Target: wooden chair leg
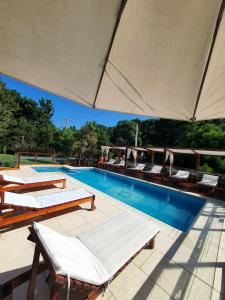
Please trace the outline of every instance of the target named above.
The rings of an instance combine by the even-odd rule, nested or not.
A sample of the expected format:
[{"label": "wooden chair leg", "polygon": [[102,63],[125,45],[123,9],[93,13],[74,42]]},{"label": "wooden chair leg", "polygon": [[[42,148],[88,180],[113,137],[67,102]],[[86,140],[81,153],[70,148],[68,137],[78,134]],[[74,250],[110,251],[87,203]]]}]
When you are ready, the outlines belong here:
[{"label": "wooden chair leg", "polygon": [[57,300],[57,299],[59,295],[59,293],[62,287],[61,285],[54,282],[53,281],[50,295],[50,298],[48,299],[53,300]]},{"label": "wooden chair leg", "polygon": [[154,249],[155,245],[155,238],[153,238],[149,243],[149,247],[150,249]]},{"label": "wooden chair leg", "polygon": [[66,181],[64,181],[63,184],[62,189],[66,188]]},{"label": "wooden chair leg", "polygon": [[95,196],[91,202],[91,211],[94,211],[96,208],[95,203],[94,205],[95,200]]},{"label": "wooden chair leg", "polygon": [[97,290],[89,292],[86,298],[84,299],[87,300],[94,300],[101,294],[101,290]]},{"label": "wooden chair leg", "polygon": [[36,283],[37,274],[38,270],[40,254],[40,251],[37,245],[36,244],[33,260],[31,276],[29,284],[27,296],[27,300],[32,300],[34,299],[34,295]]},{"label": "wooden chair leg", "polygon": [[6,287],[1,286],[0,289],[0,299],[5,300],[13,300],[13,290],[11,285]]}]

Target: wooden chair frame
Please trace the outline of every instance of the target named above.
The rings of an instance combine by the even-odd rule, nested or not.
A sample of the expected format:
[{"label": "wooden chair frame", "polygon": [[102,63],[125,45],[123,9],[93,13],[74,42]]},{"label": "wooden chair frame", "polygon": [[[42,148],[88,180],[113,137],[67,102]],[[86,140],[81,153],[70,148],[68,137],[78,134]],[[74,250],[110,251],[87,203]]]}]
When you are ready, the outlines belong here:
[{"label": "wooden chair frame", "polygon": [[[57,300],[60,290],[67,287],[68,281],[68,276],[57,275],[54,270],[50,259],[41,241],[36,232],[32,226],[29,227],[30,234],[28,239],[36,244],[34,254],[33,260],[32,269],[3,284],[2,289],[3,300],[12,300],[13,289],[18,286],[22,284],[30,279],[29,284],[27,295],[27,300],[34,300],[34,295],[36,283],[37,275],[47,269],[50,271],[48,278],[48,281],[51,283],[50,300]],[[101,294],[101,292],[107,288],[108,282],[101,285],[95,285],[87,283],[74,279],[70,279],[70,284],[71,288],[76,288],[83,292],[87,295],[85,299],[92,300],[96,299],[97,296]],[[120,270],[113,276],[112,280],[118,276],[121,272],[132,260],[138,254],[146,247],[153,249],[155,245],[155,240],[156,234],[153,238],[136,253],[132,258],[128,260]],[[44,262],[39,263],[40,255],[42,255]]]},{"label": "wooden chair frame", "polygon": [[[62,178],[62,179],[53,180],[40,182],[30,183],[24,183],[26,184],[14,182],[8,181],[2,181],[1,180],[0,185],[4,185],[0,187],[0,192],[17,190],[26,189],[37,187],[49,186],[50,185],[54,184],[58,184],[62,183],[62,188],[64,189],[66,186],[66,178]],[[14,185],[9,185],[9,184],[13,184]]]},{"label": "wooden chair frame", "polygon": [[197,190],[203,191],[205,193],[209,195],[213,195],[215,193],[218,188],[218,182],[217,185],[215,187],[211,186],[206,186],[208,185],[201,184],[197,182],[197,184],[196,182]]},{"label": "wooden chair frame", "polygon": [[[91,202],[91,211],[95,210],[96,207],[95,207],[94,203],[95,199],[95,195],[89,196],[91,197],[82,198],[77,200],[71,201],[56,205],[45,208],[40,209],[28,207],[5,204],[4,201],[4,193],[1,193],[0,218],[0,228],[1,228],[21,222],[26,221],[28,220],[33,221],[38,218],[49,216],[53,215],[52,214],[72,208],[84,203]],[[23,213],[18,215],[13,216],[13,214],[21,209]],[[12,209],[12,211],[5,212],[1,212],[1,210],[5,210],[3,209]]]}]

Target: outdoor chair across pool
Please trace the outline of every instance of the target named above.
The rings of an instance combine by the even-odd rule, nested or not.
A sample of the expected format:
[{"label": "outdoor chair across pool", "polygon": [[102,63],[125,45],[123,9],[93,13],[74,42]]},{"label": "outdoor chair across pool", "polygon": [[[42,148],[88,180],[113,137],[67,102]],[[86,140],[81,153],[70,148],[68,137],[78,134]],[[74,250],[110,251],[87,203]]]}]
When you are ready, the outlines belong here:
[{"label": "outdoor chair across pool", "polygon": [[170,176],[170,180],[171,179],[179,181],[187,181],[190,175],[190,172],[188,171],[178,170],[176,174]]},{"label": "outdoor chair across pool", "polygon": [[[28,300],[33,300],[35,291],[37,274],[47,269],[50,271],[48,278],[51,288],[50,299],[57,299],[64,288],[69,296],[70,289],[75,290],[76,296],[81,290],[85,295],[84,299],[95,299],[108,285],[144,247],[154,248],[154,243],[156,235],[161,231],[158,226],[138,215],[132,212],[124,212],[93,228],[86,232],[74,237],[62,235],[36,222],[29,228],[31,235],[27,238],[36,244],[33,261],[32,270],[31,270],[4,284],[2,290],[4,299],[12,293],[12,288],[30,279],[27,297]],[[44,261],[40,264],[40,253]],[[74,295],[74,299],[78,298]]]},{"label": "outdoor chair across pool", "polygon": [[129,175],[129,173],[132,174],[142,174],[142,173],[145,168],[145,164],[142,164],[140,163],[136,165],[136,167],[131,168],[127,168],[126,170]]},{"label": "outdoor chair across pool", "polygon": [[[66,178],[63,176],[56,174],[55,174],[40,176],[23,177],[25,178],[3,174],[5,175],[0,175],[0,185],[4,185],[0,189],[0,191],[7,191],[19,189],[26,189],[36,187],[48,186],[52,184],[56,184],[61,183],[63,184],[62,188],[66,188]],[[9,185],[12,184],[14,185]]]},{"label": "outdoor chair across pool", "polygon": [[118,163],[116,163],[109,165],[113,168],[118,168],[118,169],[126,167],[125,166],[125,160],[120,160],[120,162]]},{"label": "outdoor chair across pool", "polygon": [[4,227],[29,220],[35,220],[36,218],[47,217],[57,212],[62,212],[66,210],[87,202],[91,202],[91,210],[95,210],[94,200],[95,202],[95,196],[87,191],[81,188],[77,189],[64,191],[43,195],[38,196],[34,196],[9,192],[5,192],[1,193],[0,212],[0,228]]},{"label": "outdoor chair across pool", "polygon": [[152,176],[156,176],[161,174],[163,167],[164,166],[158,165],[154,165],[151,170],[143,171],[144,174]]},{"label": "outdoor chair across pool", "polygon": [[202,180],[196,183],[198,184],[198,185],[212,190],[212,192],[213,190],[214,192],[218,185],[219,176],[207,174],[203,174]]}]

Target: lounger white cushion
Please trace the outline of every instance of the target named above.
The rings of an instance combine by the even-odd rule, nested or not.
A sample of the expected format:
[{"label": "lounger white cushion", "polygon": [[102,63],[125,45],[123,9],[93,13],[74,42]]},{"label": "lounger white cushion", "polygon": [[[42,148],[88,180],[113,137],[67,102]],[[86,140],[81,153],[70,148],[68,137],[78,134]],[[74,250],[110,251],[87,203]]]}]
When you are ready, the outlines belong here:
[{"label": "lounger white cushion", "polygon": [[119,166],[124,167],[125,166],[125,162],[126,161],[122,160],[117,164],[113,164],[113,166]]},{"label": "lounger white cushion", "polygon": [[145,171],[144,172],[144,173],[151,174],[160,174],[160,172],[161,172],[163,167],[159,165],[154,165],[151,170]]},{"label": "lounger white cushion", "polygon": [[98,258],[102,262],[109,273],[113,276],[121,267],[151,239],[161,231],[158,226],[138,215],[131,212],[125,212],[104,223],[99,225],[85,233],[80,235],[79,238]]},{"label": "lounger white cushion", "polygon": [[78,279],[90,283],[99,285],[104,283],[111,279],[120,268],[147,243],[159,233],[159,227],[136,214],[129,212],[125,212],[115,217],[104,223],[97,226],[85,233],[73,238],[54,233],[50,230],[39,224],[35,224],[34,227],[38,234],[52,260],[55,270],[57,274],[65,275],[69,274],[70,278]]},{"label": "lounger white cushion", "polygon": [[10,205],[28,207],[32,208],[39,209],[50,207],[52,206],[70,202],[76,200],[92,196],[93,195],[83,189],[74,189],[76,190],[62,191],[45,195],[36,196],[36,197],[30,195],[20,194],[9,192],[5,192],[4,203]]},{"label": "lounger white cushion", "polygon": [[66,275],[72,278],[93,284],[101,284],[109,280],[110,276],[106,270],[101,262],[95,256],[78,238],[74,237],[68,237],[58,233],[38,223],[34,223],[34,227],[46,250],[51,260],[54,269],[56,273],[62,275]]},{"label": "lounger white cushion", "polygon": [[109,159],[111,160],[105,163],[105,164],[109,165],[114,164],[115,160],[116,159]]},{"label": "lounger white cushion", "polygon": [[2,175],[0,176],[0,180],[8,182],[18,183],[23,184],[27,184],[51,181],[63,179],[65,179],[65,177],[57,174],[51,174],[53,175],[35,176],[34,176],[27,178],[16,177],[7,175]]},{"label": "lounger white cushion", "polygon": [[186,179],[190,176],[190,172],[188,171],[184,171],[180,170],[174,175],[169,176],[172,178],[179,179]]},{"label": "lounger white cushion", "polygon": [[143,170],[145,168],[145,164],[138,164],[136,167],[132,168],[128,168],[128,170]]},{"label": "lounger white cushion", "polygon": [[212,187],[216,187],[218,184],[218,178],[220,177],[213,175],[204,174],[202,180],[198,182],[197,183],[201,185]]}]

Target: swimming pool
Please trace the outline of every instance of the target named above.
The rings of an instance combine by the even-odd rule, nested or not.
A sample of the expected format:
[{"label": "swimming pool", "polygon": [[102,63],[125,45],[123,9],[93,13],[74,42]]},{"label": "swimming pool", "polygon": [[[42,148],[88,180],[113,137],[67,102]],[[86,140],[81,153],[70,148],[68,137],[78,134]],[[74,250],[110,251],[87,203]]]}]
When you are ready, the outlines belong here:
[{"label": "swimming pool", "polygon": [[204,204],[206,200],[164,187],[145,182],[139,180],[98,169],[88,168],[81,168],[74,170],[69,170],[63,167],[32,167],[38,172],[56,172],[60,171],[111,196],[145,213],[178,229],[184,231],[186,231],[197,215]]}]

